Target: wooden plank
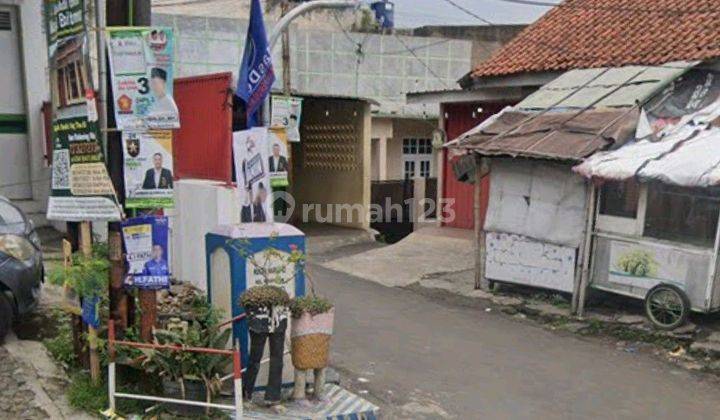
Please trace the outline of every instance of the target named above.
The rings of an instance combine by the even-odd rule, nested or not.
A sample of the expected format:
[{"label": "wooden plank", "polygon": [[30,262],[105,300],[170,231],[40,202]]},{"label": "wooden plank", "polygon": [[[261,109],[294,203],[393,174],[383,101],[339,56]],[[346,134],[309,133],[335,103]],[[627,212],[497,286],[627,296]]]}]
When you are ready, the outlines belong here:
[{"label": "wooden plank", "polygon": [[473,210],[475,241],[475,288],[490,291],[490,283],[485,277],[485,233],[481,220],[482,216],[481,211],[482,207],[481,203],[482,185],[483,177],[488,173],[483,168],[483,163],[480,155],[475,154],[475,161],[476,165],[475,174],[475,181],[473,185]]}]

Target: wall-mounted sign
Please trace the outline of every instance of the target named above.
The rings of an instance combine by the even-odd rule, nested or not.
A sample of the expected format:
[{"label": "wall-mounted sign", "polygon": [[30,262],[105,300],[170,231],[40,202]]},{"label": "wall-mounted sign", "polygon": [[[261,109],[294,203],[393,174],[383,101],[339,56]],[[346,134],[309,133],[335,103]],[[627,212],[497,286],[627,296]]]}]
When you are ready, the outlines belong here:
[{"label": "wall-mounted sign", "polygon": [[164,129],[179,128],[179,113],[173,97],[173,55],[174,41],[172,29],[156,27],[126,28],[108,29],[108,52],[110,64],[115,115],[117,126],[120,130]]},{"label": "wall-mounted sign", "polygon": [[88,121],[86,116],[55,120],[52,125],[53,147],[53,157],[51,195],[49,199],[47,217],[51,220],[77,221],[98,220],[120,221],[120,211],[112,184],[106,168],[100,144],[97,135],[97,124]]},{"label": "wall-mounted sign", "polygon": [[122,135],[123,145],[125,186],[126,200],[125,205],[129,208],[169,208],[174,206],[173,195],[173,178],[172,131],[166,130],[152,130],[154,131],[140,132],[124,131]]}]

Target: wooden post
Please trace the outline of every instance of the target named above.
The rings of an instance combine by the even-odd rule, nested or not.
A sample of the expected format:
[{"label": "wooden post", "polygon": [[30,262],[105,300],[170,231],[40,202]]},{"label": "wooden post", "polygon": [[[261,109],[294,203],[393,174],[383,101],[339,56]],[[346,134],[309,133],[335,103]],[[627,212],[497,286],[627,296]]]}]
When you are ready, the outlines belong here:
[{"label": "wooden post", "polygon": [[584,308],[587,290],[589,283],[589,269],[591,257],[592,243],[592,239],[595,217],[596,187],[591,181],[590,186],[590,191],[588,195],[586,225],[585,230],[585,234],[582,246],[582,269],[578,293],[577,304],[577,310],[576,312],[578,316],[583,316],[584,312]]},{"label": "wooden post", "polygon": [[152,341],[152,331],[155,325],[157,317],[157,299],[155,290],[141,290],[138,290],[138,292],[141,314],[141,338],[146,341]]},{"label": "wooden post", "polygon": [[110,287],[109,294],[111,313],[111,322],[115,322],[116,331],[122,336],[128,325],[128,312],[127,295],[123,287],[124,267],[122,251],[122,237],[120,232],[114,231],[109,231],[108,238],[108,242],[110,266]]},{"label": "wooden post", "polygon": [[[94,384],[99,384],[101,379],[100,372],[100,363],[97,348],[97,332],[95,328],[88,324],[88,340],[90,352],[90,371],[92,380]],[[80,228],[80,247],[84,257],[87,258],[92,258],[92,245],[91,226],[89,221],[82,221]]]},{"label": "wooden post", "polygon": [[475,154],[475,179],[473,187],[473,202],[474,218],[475,246],[476,250],[475,257],[475,288],[490,291],[490,286],[489,282],[485,277],[485,233],[481,221],[481,210],[482,178],[487,172],[483,170],[482,159],[479,154]]}]

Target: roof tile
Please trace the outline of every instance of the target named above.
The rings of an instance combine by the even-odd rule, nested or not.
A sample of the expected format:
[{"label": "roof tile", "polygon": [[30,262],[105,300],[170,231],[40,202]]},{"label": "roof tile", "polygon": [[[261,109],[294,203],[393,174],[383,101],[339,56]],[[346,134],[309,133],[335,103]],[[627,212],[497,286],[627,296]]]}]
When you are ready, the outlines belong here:
[{"label": "roof tile", "polygon": [[699,60],[720,57],[720,0],[566,0],[521,33],[487,60],[474,69],[469,75],[474,78],[509,75],[524,72],[562,71],[571,69],[626,65],[630,64],[657,65],[680,60]]}]

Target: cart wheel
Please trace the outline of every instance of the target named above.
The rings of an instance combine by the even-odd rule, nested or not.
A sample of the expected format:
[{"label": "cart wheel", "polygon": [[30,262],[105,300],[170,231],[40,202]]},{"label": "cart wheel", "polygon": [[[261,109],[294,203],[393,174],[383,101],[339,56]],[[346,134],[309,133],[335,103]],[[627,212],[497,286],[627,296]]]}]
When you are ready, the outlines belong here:
[{"label": "cart wheel", "polygon": [[672,330],[684,324],[690,311],[690,304],[689,300],[683,291],[679,288],[675,286],[666,284],[660,284],[651,289],[648,293],[645,300],[645,310],[648,317],[653,324],[658,328],[664,330]]}]

